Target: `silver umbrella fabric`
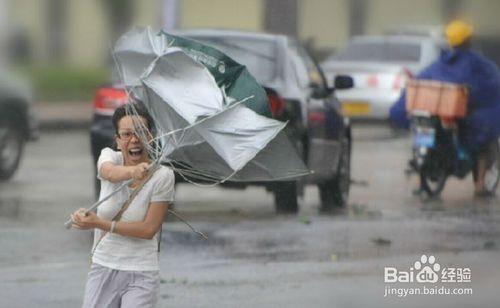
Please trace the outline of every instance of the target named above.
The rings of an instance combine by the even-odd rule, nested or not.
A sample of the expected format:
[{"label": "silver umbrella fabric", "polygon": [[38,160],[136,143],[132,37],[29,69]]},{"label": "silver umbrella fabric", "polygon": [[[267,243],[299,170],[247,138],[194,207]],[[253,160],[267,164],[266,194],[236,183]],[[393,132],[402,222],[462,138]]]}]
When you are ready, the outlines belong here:
[{"label": "silver umbrella fabric", "polygon": [[[154,34],[150,28],[143,30],[135,30],[124,35],[117,43],[114,54],[123,83],[134,95],[142,100],[154,120],[161,145],[160,161],[175,162],[180,169],[190,176],[204,180],[219,181],[257,181],[289,179],[305,175],[309,172],[282,131],[286,124],[261,115],[246,106],[262,104],[262,93],[258,92],[238,99],[227,96],[224,87],[221,89],[213,75],[199,59],[199,52],[194,58],[192,49],[188,54],[183,48],[169,46],[164,33]],[[248,84],[253,78],[244,81]]]}]

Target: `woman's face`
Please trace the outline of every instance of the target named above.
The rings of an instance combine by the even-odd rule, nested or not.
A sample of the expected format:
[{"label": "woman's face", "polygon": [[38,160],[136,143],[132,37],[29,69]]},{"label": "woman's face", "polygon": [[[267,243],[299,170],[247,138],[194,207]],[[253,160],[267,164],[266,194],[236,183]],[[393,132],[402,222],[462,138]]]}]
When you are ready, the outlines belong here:
[{"label": "woman's face", "polygon": [[[136,133],[136,128],[134,125],[134,121],[142,121],[145,127],[147,127],[146,119],[140,116],[125,116],[118,121],[118,135],[115,137],[118,147],[122,152],[124,160],[124,165],[136,165],[143,162],[148,162],[149,160],[148,152],[139,138],[140,134]],[[150,141],[152,137],[148,131],[145,132],[148,137],[148,141]],[[136,126],[139,128],[139,125]]]}]

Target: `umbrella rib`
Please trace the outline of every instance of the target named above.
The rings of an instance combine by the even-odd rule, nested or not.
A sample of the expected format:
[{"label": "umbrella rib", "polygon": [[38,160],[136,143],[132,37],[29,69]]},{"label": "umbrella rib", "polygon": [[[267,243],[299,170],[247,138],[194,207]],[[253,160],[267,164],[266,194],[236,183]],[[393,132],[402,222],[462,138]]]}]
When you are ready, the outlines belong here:
[{"label": "umbrella rib", "polygon": [[[182,169],[172,165],[172,167],[179,171],[181,171],[186,173],[190,173],[190,175],[194,175],[199,176],[200,179],[206,179],[214,181],[219,181],[216,176],[213,175],[207,172],[197,171],[188,165],[180,161],[174,160],[170,160],[180,165],[185,169]],[[170,161],[169,164],[171,164]]]},{"label": "umbrella rib", "polygon": [[[177,173],[187,182],[199,187],[213,187],[219,184],[220,183],[219,180],[216,179],[214,180],[215,182],[211,184],[201,184],[193,181],[187,178],[187,177],[182,173],[186,171],[173,166],[172,164],[169,164],[173,170],[178,172]],[[205,179],[209,180],[213,180],[208,177],[202,178],[204,177],[197,177],[201,180]],[[204,176],[206,174],[199,173]],[[190,175],[194,177],[196,176]],[[185,172],[188,173],[190,172]]]},{"label": "umbrella rib", "polygon": [[[288,123],[289,122],[284,122],[281,126],[269,140],[266,144],[259,148],[259,150],[242,166],[233,171],[232,173],[220,180],[218,180],[214,183],[209,185],[200,184],[190,180],[186,178],[182,172],[178,172],[183,178],[185,180],[195,185],[204,186],[202,187],[210,186],[214,186],[221,183],[225,182],[231,178],[245,166],[250,161],[255,158],[258,153],[262,149],[281,132]],[[185,132],[189,129],[194,127],[220,114],[237,106],[254,97],[253,95],[252,95],[234,103],[227,108],[218,113],[202,119],[199,121],[182,128],[168,132],[168,133],[157,136],[156,138],[166,137],[177,132],[182,132],[182,136],[184,136]],[[197,172],[197,174],[205,176],[208,175],[201,172]],[[178,168],[171,166],[176,170],[180,171]],[[190,172],[193,174],[195,172]]]},{"label": "umbrella rib", "polygon": [[156,139],[169,136],[169,135],[182,131],[184,131],[202,123],[231,109],[254,97],[254,95],[245,98],[231,105],[227,108],[220,111],[219,113],[211,115],[191,124],[185,127],[173,130],[167,133],[157,136]]}]

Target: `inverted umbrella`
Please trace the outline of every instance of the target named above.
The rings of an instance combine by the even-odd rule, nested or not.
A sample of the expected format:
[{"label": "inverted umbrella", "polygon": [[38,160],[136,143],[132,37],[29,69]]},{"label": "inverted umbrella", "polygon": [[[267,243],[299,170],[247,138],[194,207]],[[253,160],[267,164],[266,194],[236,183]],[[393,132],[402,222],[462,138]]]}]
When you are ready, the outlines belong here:
[{"label": "inverted umbrella", "polygon": [[[286,124],[269,118],[270,114],[266,93],[244,67],[214,48],[199,43],[162,32],[155,34],[149,27],[144,30],[135,30],[126,34],[118,41],[113,53],[122,82],[131,95],[141,100],[153,118],[157,136],[152,145],[148,144],[144,130],[138,130],[141,139],[155,162],[152,168],[160,163],[170,163],[178,173],[187,175],[191,178],[218,183],[229,179],[233,181],[264,181],[293,179],[310,173],[283,131]],[[125,182],[116,191],[100,200],[86,211],[91,211],[129,183]],[[72,225],[69,219],[65,224],[68,228]],[[144,125],[140,120],[133,125]],[[132,109],[129,113],[134,114],[133,105],[129,105]]]},{"label": "inverted umbrella", "polygon": [[216,182],[221,182],[229,179],[233,181],[258,181],[291,179],[310,173],[299,157],[283,131],[285,123],[269,118],[270,114],[266,93],[245,68],[218,50],[195,41],[161,32],[156,34],[148,27],[144,30],[134,30],[124,35],[117,43],[113,53],[123,82],[132,95],[142,100],[154,120],[162,150],[157,153],[157,159],[163,162],[176,162],[182,171],[189,175]]}]

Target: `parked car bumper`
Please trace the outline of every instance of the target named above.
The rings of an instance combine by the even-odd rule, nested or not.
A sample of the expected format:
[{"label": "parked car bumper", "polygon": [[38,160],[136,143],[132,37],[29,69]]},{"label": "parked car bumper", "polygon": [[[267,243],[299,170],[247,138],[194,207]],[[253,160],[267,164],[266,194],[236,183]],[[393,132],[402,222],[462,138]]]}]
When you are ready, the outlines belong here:
[{"label": "parked car bumper", "polygon": [[386,91],[366,89],[354,89],[350,90],[338,91],[337,96],[342,104],[342,108],[346,116],[353,118],[388,119],[389,115],[389,111],[391,107],[401,95],[401,91],[390,90]]}]

